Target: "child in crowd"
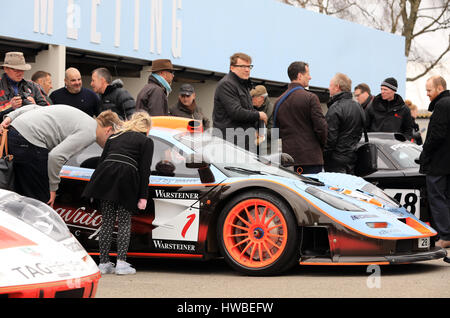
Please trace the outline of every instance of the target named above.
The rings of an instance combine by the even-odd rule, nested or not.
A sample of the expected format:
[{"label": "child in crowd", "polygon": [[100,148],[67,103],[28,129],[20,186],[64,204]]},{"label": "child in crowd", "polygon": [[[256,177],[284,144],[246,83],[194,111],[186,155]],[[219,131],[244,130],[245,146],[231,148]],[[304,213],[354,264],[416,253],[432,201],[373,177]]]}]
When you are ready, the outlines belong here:
[{"label": "child in crowd", "polygon": [[[115,273],[119,275],[133,274],[137,272],[126,260],[130,240],[131,228],[131,215],[136,209],[145,210],[147,202],[149,177],[153,151],[153,140],[147,137],[151,127],[151,116],[144,112],[136,112],[129,120],[124,122],[118,131],[108,139],[105,146],[98,165],[83,193],[83,197],[99,201],[100,212],[102,213],[102,224],[99,234],[100,261],[99,268],[102,274]],[[116,267],[109,259],[109,255],[116,218],[118,219],[117,251],[117,262]]]}]

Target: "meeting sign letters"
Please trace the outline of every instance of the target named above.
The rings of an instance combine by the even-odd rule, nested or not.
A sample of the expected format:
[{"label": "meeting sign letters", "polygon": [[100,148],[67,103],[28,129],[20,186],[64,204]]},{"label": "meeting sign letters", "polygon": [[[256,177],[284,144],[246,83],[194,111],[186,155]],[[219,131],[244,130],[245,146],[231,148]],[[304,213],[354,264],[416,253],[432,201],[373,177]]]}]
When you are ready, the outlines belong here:
[{"label": "meeting sign letters", "polygon": [[[65,27],[64,42],[59,44],[64,45],[81,40],[82,37],[89,36],[89,44],[100,45],[107,47],[118,48],[137,53],[163,54],[164,41],[170,41],[171,54],[175,58],[181,58],[182,48],[182,22],[181,18],[182,0],[174,0],[170,2],[166,0],[69,0],[65,1],[47,0],[34,0],[34,16],[33,33],[52,36]],[[58,20],[65,16],[65,21]],[[65,25],[60,25],[61,21]]]}]

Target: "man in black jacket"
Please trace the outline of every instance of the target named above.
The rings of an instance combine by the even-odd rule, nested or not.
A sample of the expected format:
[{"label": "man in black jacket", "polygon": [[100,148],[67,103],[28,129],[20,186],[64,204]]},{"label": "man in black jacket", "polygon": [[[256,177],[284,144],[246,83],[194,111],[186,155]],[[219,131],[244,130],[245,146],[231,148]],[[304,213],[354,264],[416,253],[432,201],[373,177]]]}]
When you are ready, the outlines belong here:
[{"label": "man in black jacket", "polygon": [[409,141],[412,137],[412,120],[410,110],[405,104],[401,96],[396,93],[398,86],[396,79],[391,77],[384,80],[381,84],[381,94],[377,95],[366,109],[366,126],[368,131],[373,132],[401,132]]},{"label": "man in black jacket", "polygon": [[353,174],[356,161],[356,151],[357,145],[361,138],[364,124],[363,117],[364,115],[361,106],[354,100],[351,91],[351,80],[344,74],[338,73],[331,79],[329,89],[331,98],[328,104],[328,111],[325,117],[328,125],[327,143],[324,149],[324,155],[325,171]]},{"label": "man in black jacket", "polygon": [[[254,67],[251,64],[251,57],[243,53],[235,53],[230,59],[230,71],[225,77],[221,79],[216,89],[214,98],[213,119],[213,127],[221,131],[221,137],[234,143],[243,148],[256,151],[256,129],[258,126],[258,121],[262,120],[267,124],[268,117],[264,112],[260,112],[254,109],[250,92],[251,87],[250,76],[250,70]],[[240,139],[238,136],[243,136],[245,140]],[[236,129],[244,130],[240,132]]]},{"label": "man in black jacket", "polygon": [[450,93],[447,89],[446,81],[440,76],[433,76],[426,83],[426,87],[427,95],[430,99],[429,111],[433,112],[430,118],[426,138],[420,158],[420,172],[426,174],[426,180],[429,204],[434,226],[439,234],[439,240],[435,245],[445,248],[450,247],[450,145]]},{"label": "man in black jacket", "polygon": [[101,110],[102,111],[110,109],[119,115],[122,120],[128,120],[135,111],[135,101],[128,91],[123,88],[123,82],[119,80],[112,81],[112,76],[108,69],[104,68],[98,68],[92,72],[92,77],[91,86],[94,92],[100,95],[101,103],[102,101]]}]

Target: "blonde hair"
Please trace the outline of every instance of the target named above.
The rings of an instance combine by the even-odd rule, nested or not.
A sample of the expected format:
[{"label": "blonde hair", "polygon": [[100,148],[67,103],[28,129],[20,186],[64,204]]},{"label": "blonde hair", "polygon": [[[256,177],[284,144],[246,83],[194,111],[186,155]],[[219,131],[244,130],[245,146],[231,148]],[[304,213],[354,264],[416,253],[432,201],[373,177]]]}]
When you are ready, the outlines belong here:
[{"label": "blonde hair", "polygon": [[132,131],[144,133],[147,133],[149,129],[151,129],[152,125],[151,116],[146,112],[142,111],[140,112],[135,112],[131,117],[129,120],[123,122],[121,126],[118,130],[120,134],[128,131]]},{"label": "blonde hair", "polygon": [[116,113],[110,110],[106,110],[102,112],[98,115],[98,116],[94,118],[101,127],[112,127],[115,131],[121,126],[122,122],[119,117]]},{"label": "blonde hair", "polygon": [[405,100],[405,103],[407,107],[411,110],[418,110],[418,107],[414,104],[413,104],[411,100]]}]

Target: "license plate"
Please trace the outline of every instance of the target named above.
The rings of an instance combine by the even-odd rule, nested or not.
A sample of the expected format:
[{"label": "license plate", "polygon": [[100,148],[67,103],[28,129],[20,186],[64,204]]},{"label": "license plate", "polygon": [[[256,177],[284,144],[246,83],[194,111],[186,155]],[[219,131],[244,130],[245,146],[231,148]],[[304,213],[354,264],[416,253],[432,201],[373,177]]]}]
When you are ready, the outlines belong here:
[{"label": "license plate", "polygon": [[419,238],[418,241],[418,248],[429,248],[430,246],[430,238],[428,237],[426,238]]}]

